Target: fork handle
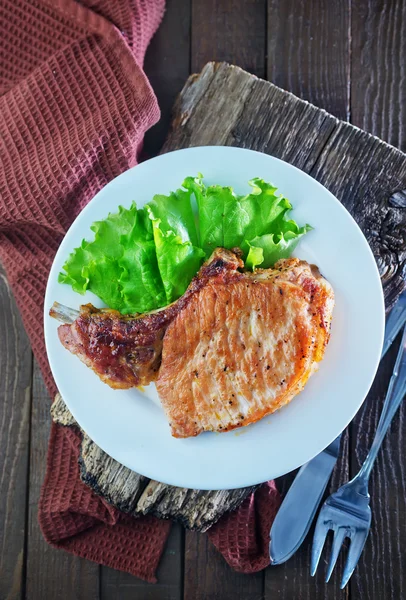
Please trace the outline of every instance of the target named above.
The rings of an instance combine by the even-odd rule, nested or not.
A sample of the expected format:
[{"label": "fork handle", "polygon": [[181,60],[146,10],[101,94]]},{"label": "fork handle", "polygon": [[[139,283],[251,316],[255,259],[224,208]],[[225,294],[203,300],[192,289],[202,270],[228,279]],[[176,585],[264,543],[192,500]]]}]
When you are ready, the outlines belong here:
[{"label": "fork handle", "polygon": [[365,485],[367,491],[368,482],[373,465],[383,440],[390,424],[406,393],[406,327],[405,325],[395,365],[386,396],[382,412],[371,448],[358,474],[355,478],[360,483]]}]

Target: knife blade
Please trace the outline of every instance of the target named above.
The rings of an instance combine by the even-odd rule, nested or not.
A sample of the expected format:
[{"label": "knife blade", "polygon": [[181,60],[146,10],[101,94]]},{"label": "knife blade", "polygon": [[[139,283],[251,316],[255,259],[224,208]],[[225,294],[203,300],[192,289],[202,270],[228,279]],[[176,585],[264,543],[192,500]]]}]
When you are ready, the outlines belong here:
[{"label": "knife blade", "polygon": [[328,447],[307,463],[301,467],[284,499],[271,528],[270,555],[272,565],[281,564],[290,558],[302,543],[307,534],[323,495],[338,457],[341,433]]},{"label": "knife blade", "polygon": [[406,322],[406,292],[403,292],[394,306],[387,320],[385,328],[385,336],[381,358],[383,358],[391,345]]},{"label": "knife blade", "polygon": [[[308,532],[322,498],[333,469],[338,457],[341,433],[327,448],[310,461],[301,467],[282,503],[271,528],[269,549],[271,565],[278,565],[289,559],[301,545]],[[391,312],[386,322],[385,333],[381,360],[386,353],[406,321],[406,292],[403,292]]]}]

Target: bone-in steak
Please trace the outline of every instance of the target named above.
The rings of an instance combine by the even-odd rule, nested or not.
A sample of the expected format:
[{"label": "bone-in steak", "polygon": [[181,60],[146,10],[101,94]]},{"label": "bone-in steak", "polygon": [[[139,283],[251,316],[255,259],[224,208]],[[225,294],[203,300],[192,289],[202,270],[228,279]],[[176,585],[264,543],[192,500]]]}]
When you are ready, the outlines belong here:
[{"label": "bone-in steak", "polygon": [[169,324],[181,310],[185,308],[209,281],[214,285],[221,283],[229,271],[234,272],[244,264],[235,253],[220,248],[215,250],[210,258],[202,267],[187,289],[184,295],[175,302],[163,309],[140,315],[124,316],[118,312],[110,309],[98,309],[90,304],[81,307],[80,312],[74,311],[57,303],[50,310],[51,316],[66,323],[58,328],[59,337],[63,345],[71,352],[75,354],[105,382],[114,389],[124,389],[148,384],[156,379],[161,361],[163,337]]},{"label": "bone-in steak", "polygon": [[182,308],[166,329],[163,341],[162,361],[156,383],[160,398],[175,437],[195,436],[204,431],[227,431],[256,421],[287,403],[302,389],[322,358],[328,341],[334,300],[333,290],[316,267],[298,259],[279,260],[274,269],[262,270],[251,273],[228,270],[220,277],[207,279],[205,283]]}]

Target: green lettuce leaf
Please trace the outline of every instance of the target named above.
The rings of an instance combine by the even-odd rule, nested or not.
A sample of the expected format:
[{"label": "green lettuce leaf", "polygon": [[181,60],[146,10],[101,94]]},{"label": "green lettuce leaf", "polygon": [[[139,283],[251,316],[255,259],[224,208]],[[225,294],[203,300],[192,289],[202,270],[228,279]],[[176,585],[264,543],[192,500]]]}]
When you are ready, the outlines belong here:
[{"label": "green lettuce leaf", "polygon": [[205,256],[204,251],[187,241],[183,242],[181,237],[170,230],[166,231],[162,231],[160,219],[153,220],[154,237],[159,269],[165,290],[167,304],[171,303],[181,296],[186,290],[191,280],[199,269]]},{"label": "green lettuce leaf", "polygon": [[186,178],[181,188],[167,195],[157,195],[142,209],[137,209],[135,201],[128,210],[120,206],[117,213],[109,214],[107,218],[92,225],[94,240],[84,241],[70,254],[59,276],[59,282],[71,285],[75,291],[82,294],[90,290],[103,300],[107,305],[125,314],[145,312],[162,307],[174,301],[182,295],[204,260],[218,247],[242,248],[246,269],[268,268],[281,258],[289,257],[299,240],[311,227],[307,225],[301,227],[287,216],[292,207],[287,199],[278,194],[274,186],[259,178],[252,179],[249,183],[252,189],[248,195],[237,195],[232,188],[217,185],[205,186],[202,174]]},{"label": "green lettuce leaf", "polygon": [[112,308],[119,310],[122,304],[119,281],[122,273],[122,269],[118,262],[123,253],[123,248],[120,242],[121,235],[129,233],[135,221],[137,213],[136,205],[134,202],[128,210],[120,206],[117,213],[110,213],[106,219],[93,223],[91,230],[95,233],[93,241],[83,240],[80,247],[74,250],[63,267],[63,272],[59,274],[59,282],[70,284],[74,290],[83,295],[87,289],[93,292]]},{"label": "green lettuce leaf", "polygon": [[281,220],[279,223],[279,231],[276,233],[271,233],[256,237],[249,241],[245,241],[243,246],[246,251],[247,255],[245,263],[246,268],[254,270],[256,267],[267,268],[272,266],[280,259],[290,257],[302,236],[313,228],[309,225],[299,227],[295,221],[291,220]]},{"label": "green lettuce leaf", "polygon": [[140,312],[144,312],[165,306],[166,302],[165,292],[158,266],[157,257],[152,224],[144,208],[137,211],[135,222],[129,233],[120,237],[120,241],[123,251],[118,263],[122,271],[119,283],[121,290],[122,304],[120,311],[125,314]]},{"label": "green lettuce leaf", "polygon": [[156,249],[157,260],[160,273],[165,291],[167,303],[171,303],[182,295],[201,265],[206,254],[198,245],[198,238],[196,224],[191,202],[192,189],[179,189],[168,196],[156,195],[146,208],[153,225],[153,232]]},{"label": "green lettuce leaf", "polygon": [[247,242],[245,244],[248,249],[246,254],[247,254],[245,261],[245,267],[248,269],[253,270],[264,262],[264,251],[262,247],[258,245],[259,246],[254,246]]},{"label": "green lettuce leaf", "polygon": [[89,253],[89,262],[83,265],[82,272],[83,276],[88,280],[88,288],[97,296],[103,300],[106,305],[119,311],[122,305],[122,300],[119,280],[121,275],[121,270],[118,265],[116,259],[111,259],[108,257],[99,257],[96,259],[91,259]]},{"label": "green lettuce leaf", "polygon": [[280,195],[276,195],[276,188],[262,179],[256,178],[248,182],[253,189],[250,193],[244,196],[237,196],[231,187],[214,186],[205,187],[200,177],[194,178],[188,177],[183,185],[194,192],[197,201],[199,220],[200,244],[208,255],[217,247],[233,248],[242,246],[243,242],[271,231],[273,223],[291,209],[291,205],[287,199]]},{"label": "green lettuce leaf", "polygon": [[165,233],[171,231],[182,239],[183,242],[189,242],[196,247],[199,244],[195,216],[193,212],[191,201],[192,190],[181,188],[171,193],[167,196],[163,195],[155,195],[152,201],[145,206],[151,220],[160,220],[160,229]]},{"label": "green lettuce leaf", "polygon": [[88,259],[86,251],[86,246],[90,243],[83,239],[81,245],[72,252],[63,266],[64,272],[60,272],[58,276],[58,282],[70,285],[75,292],[82,294],[86,292],[89,282],[89,278],[83,272],[84,265],[88,264]]},{"label": "green lettuce leaf", "polygon": [[106,219],[94,223],[91,228],[95,235],[93,241],[83,240],[81,246],[70,255],[63,267],[63,272],[59,274],[59,282],[70,284],[75,291],[84,294],[86,290],[90,290],[100,298],[110,307],[124,313],[139,312],[165,305],[166,299],[157,264],[152,226],[143,209],[138,211],[134,202],[128,210],[120,206],[117,213],[110,213]]}]

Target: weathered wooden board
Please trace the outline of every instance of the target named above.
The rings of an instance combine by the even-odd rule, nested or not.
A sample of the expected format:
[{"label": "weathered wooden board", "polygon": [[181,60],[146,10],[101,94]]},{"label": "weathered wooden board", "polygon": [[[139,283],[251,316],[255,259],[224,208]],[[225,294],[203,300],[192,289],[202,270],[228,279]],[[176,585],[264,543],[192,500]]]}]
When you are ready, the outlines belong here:
[{"label": "weathered wooden board", "polygon": [[[364,128],[406,152],[406,2],[402,0],[392,0],[385,2],[378,0],[356,0],[352,8],[351,101],[351,119],[354,124]],[[406,402],[403,402],[392,424],[381,449],[372,473],[370,485],[372,515],[372,528],[358,566],[350,582],[350,591],[352,598],[381,598],[385,600],[398,600],[406,595],[405,551],[406,537]],[[375,382],[367,399],[353,421],[351,432],[351,477],[356,474],[372,442],[397,353],[398,342],[390,350],[381,364]],[[406,211],[406,195],[391,199],[391,206]],[[399,230],[394,228],[395,238],[399,238]]]},{"label": "weathered wooden board", "polygon": [[349,92],[350,72],[350,48],[351,0],[268,0],[268,46],[267,79],[282,88],[344,120],[348,122],[350,114],[350,96]]},{"label": "weathered wooden board", "polygon": [[29,482],[28,537],[26,551],[27,555],[26,570],[25,599],[30,600],[63,600],[67,599],[84,600],[99,600],[99,566],[94,563],[65,552],[53,549],[44,539],[38,522],[38,506],[41,488],[45,476],[46,462],[51,421],[49,410],[50,399],[41,374],[38,364],[34,361],[32,389],[31,434]]},{"label": "weathered wooden board", "polygon": [[32,354],[29,343],[3,270],[0,267],[0,338],[1,342],[0,361],[0,599],[15,600],[20,598],[24,584],[26,517],[28,494],[27,478],[29,455],[29,428],[30,422]]},{"label": "weathered wooden board", "polygon": [[378,136],[406,153],[406,126],[405,122],[406,106],[406,39],[405,35],[406,21],[406,3],[402,0],[357,0],[352,2],[351,21],[352,28],[351,77],[351,123]]},{"label": "weathered wooden board", "polygon": [[161,113],[161,118],[157,124],[147,131],[144,142],[144,154],[148,157],[156,155],[161,148],[167,135],[167,129],[173,105],[178,94],[190,73],[190,68],[191,6],[189,1],[181,0],[166,0],[167,8],[163,20],[150,45],[147,50],[144,67],[157,98]]}]

